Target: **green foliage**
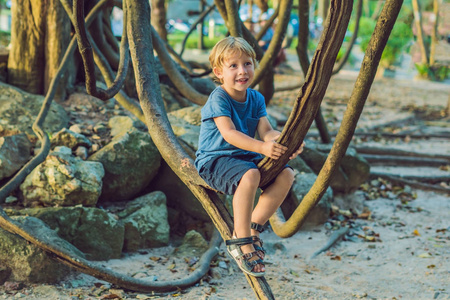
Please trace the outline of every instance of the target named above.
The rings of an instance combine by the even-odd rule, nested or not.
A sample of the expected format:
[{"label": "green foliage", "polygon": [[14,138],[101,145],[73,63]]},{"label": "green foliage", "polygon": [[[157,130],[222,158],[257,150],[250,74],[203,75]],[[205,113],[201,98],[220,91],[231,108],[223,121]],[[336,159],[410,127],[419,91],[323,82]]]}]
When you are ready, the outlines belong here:
[{"label": "green foliage", "polygon": [[[227,28],[223,25],[216,25],[215,32],[216,33],[214,38],[211,39],[205,34],[203,40],[205,49],[210,49],[219,41],[224,38],[227,32]],[[182,43],[186,35],[186,33],[176,30],[175,32],[168,34],[168,39],[169,43],[172,47],[176,48],[176,46]],[[193,49],[198,48],[198,32],[194,30],[189,36],[186,42],[185,49]]]},{"label": "green foliage", "polygon": [[422,64],[417,63],[415,66],[421,78],[428,79],[434,81],[442,81],[450,77],[450,67],[445,65],[435,65],[431,66],[427,64]]},{"label": "green foliage", "polygon": [[[394,26],[386,46],[384,50],[380,61],[380,65],[384,67],[389,67],[395,64],[408,44],[410,43],[413,37],[412,29],[409,25],[402,22],[397,22]],[[361,18],[360,23],[360,28],[358,36],[360,37],[360,46],[362,51],[365,52],[367,48],[369,42],[376,25],[376,21],[369,18]]]},{"label": "green foliage", "polygon": [[0,46],[8,46],[10,42],[11,38],[10,33],[8,32],[0,31]]}]

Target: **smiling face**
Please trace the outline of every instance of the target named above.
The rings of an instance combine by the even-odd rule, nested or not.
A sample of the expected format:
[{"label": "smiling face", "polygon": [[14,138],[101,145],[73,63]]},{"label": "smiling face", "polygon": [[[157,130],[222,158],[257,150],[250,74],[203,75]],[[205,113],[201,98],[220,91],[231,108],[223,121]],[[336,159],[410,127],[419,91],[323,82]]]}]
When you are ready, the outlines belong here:
[{"label": "smiling face", "polygon": [[241,102],[245,102],[246,98],[246,91],[252,82],[254,77],[254,71],[255,67],[253,58],[243,52],[235,51],[225,58],[221,68],[217,67],[213,68],[214,73],[217,78],[219,78],[222,83],[222,88],[235,100]]}]

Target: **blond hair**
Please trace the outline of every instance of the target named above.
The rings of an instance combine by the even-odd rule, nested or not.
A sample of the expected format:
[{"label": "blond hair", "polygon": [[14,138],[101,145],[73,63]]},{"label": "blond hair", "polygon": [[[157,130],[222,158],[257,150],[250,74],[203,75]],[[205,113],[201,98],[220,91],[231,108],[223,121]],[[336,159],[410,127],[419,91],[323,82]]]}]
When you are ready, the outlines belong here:
[{"label": "blond hair", "polygon": [[[250,56],[256,69],[257,66],[256,53],[249,43],[244,39],[240,37],[229,36],[219,41],[213,48],[209,56],[210,65],[212,69],[216,68],[222,70],[223,65],[225,60],[231,56],[237,54],[237,53],[241,54],[243,53]],[[215,78],[216,81],[222,82],[222,80]]]}]

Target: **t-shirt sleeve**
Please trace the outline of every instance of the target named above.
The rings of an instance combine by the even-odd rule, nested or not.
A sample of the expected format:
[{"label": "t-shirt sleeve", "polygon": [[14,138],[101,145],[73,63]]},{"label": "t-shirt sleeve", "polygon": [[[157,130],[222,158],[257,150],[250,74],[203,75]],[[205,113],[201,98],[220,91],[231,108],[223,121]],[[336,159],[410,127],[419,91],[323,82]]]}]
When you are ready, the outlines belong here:
[{"label": "t-shirt sleeve", "polygon": [[222,116],[226,116],[231,118],[231,104],[219,93],[215,93],[210,96],[210,97],[205,105],[202,109],[202,121],[204,121],[213,118]]}]

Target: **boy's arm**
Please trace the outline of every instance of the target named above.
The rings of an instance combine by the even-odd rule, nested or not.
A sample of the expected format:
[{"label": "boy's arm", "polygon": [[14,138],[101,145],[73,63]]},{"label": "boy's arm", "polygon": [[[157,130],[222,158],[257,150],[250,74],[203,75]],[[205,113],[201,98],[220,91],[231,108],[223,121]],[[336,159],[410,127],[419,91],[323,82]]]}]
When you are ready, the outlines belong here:
[{"label": "boy's arm", "polygon": [[264,141],[271,141],[275,140],[279,137],[281,133],[277,130],[274,130],[271,125],[267,118],[268,117],[260,117],[257,129],[259,137]]},{"label": "boy's arm", "polygon": [[[274,130],[271,125],[267,118],[268,117],[261,117],[259,121],[257,129],[260,137],[263,141],[273,141],[277,140],[281,133],[277,130]],[[299,149],[290,156],[290,159],[294,159],[296,157],[301,153],[302,153],[305,143],[303,142]]]},{"label": "boy's arm", "polygon": [[[277,143],[273,140],[268,140],[260,141],[250,137],[236,129],[233,122],[232,122],[231,118],[224,116],[214,118],[215,123],[223,137],[227,142],[236,147],[245,150],[259,153],[274,159],[278,159],[287,149],[287,147]],[[259,132],[259,125],[258,123],[258,134]]]}]

